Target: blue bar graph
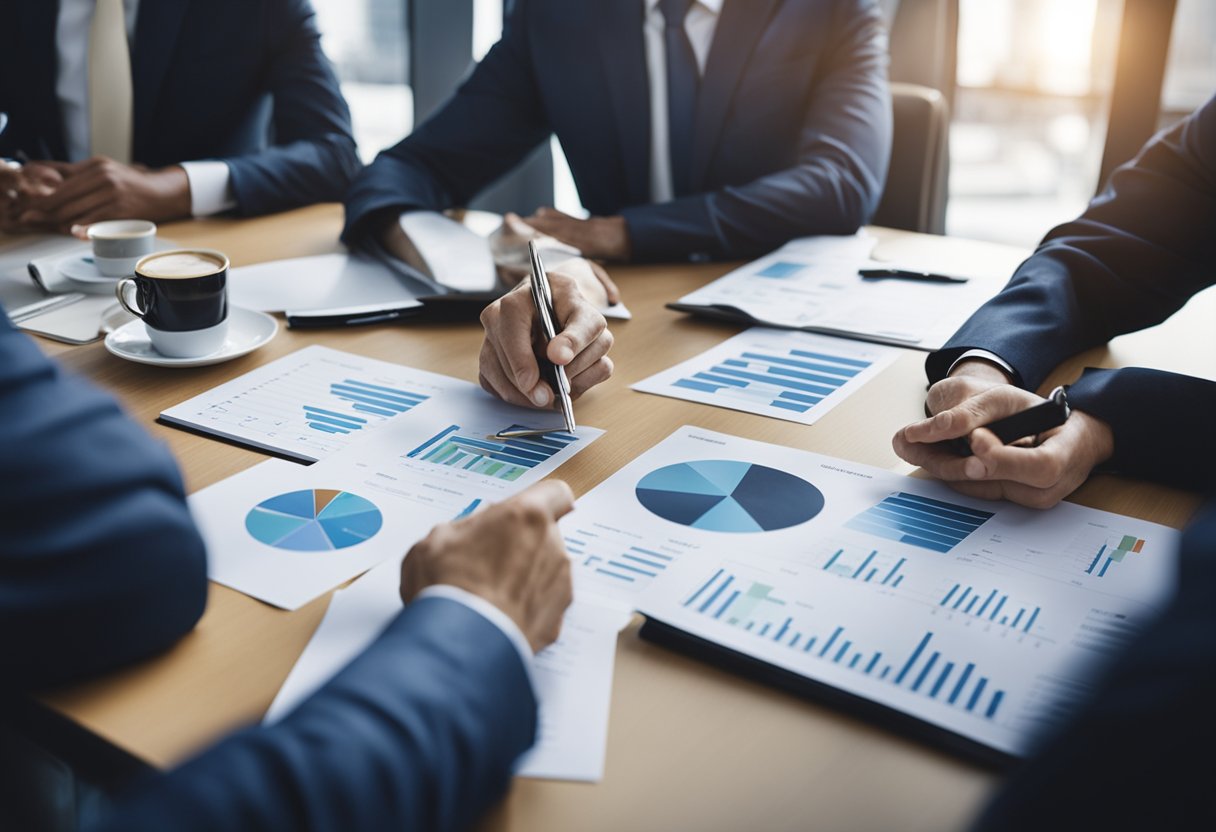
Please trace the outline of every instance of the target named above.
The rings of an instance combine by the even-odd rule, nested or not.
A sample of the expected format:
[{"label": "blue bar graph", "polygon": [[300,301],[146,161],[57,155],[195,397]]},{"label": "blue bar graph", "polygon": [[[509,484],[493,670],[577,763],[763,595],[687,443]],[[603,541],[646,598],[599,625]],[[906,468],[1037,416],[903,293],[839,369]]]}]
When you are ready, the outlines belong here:
[{"label": "blue bar graph", "polygon": [[[973,616],[974,618],[1029,633],[1041,610],[1037,607],[1021,607],[1010,622],[1011,612],[1001,615],[1010,597],[997,589],[990,589],[986,595],[970,586],[963,587],[961,583],[954,583],[938,603],[939,607]],[[1019,627],[1020,623],[1030,610],[1029,617],[1024,626]],[[975,604],[982,596],[984,600],[978,609],[973,609]],[[966,605],[959,607],[966,601]]]},{"label": "blue bar graph", "polygon": [[[407,412],[428,399],[426,395],[352,379],[331,383],[329,392],[336,399],[347,404],[334,404],[326,407],[308,406],[303,407],[306,424],[313,430],[333,434],[347,434],[365,428],[370,422],[361,413],[388,419]],[[338,412],[335,407],[349,407],[354,413]]]},{"label": "blue bar graph", "polygon": [[822,569],[844,578],[884,586],[897,587],[903,576],[902,569],[907,561],[905,557],[893,558],[881,558],[879,550],[869,550],[867,554],[845,555],[845,548],[839,548],[828,558]]},{"label": "blue bar graph", "polygon": [[992,513],[904,492],[898,492],[887,497],[880,503],[847,522],[846,527],[884,538],[942,553],[947,553],[994,515]]},{"label": "blue bar graph", "polygon": [[[781,645],[811,659],[820,660],[891,684],[904,690],[972,713],[978,717],[991,720],[998,716],[1005,692],[996,688],[988,677],[978,674],[976,663],[950,658],[934,645],[935,633],[928,631],[919,636],[914,645],[909,643],[883,665],[884,651],[868,649],[851,634],[847,626],[812,627],[799,620],[799,607],[774,596],[774,586],[739,578],[721,567],[686,597],[682,605],[691,611]],[[942,601],[957,595],[960,587],[956,584]],[[1025,627],[1034,623],[1037,608]],[[972,593],[972,601],[980,601],[980,595]]]},{"label": "blue bar graph", "polygon": [[[730,401],[804,414],[871,365],[870,362],[820,353],[756,347],[744,350],[726,359],[672,382],[673,387],[711,394],[726,407]],[[774,264],[770,270],[783,264]]]},{"label": "blue bar graph", "polygon": [[[578,440],[574,435],[556,432],[543,435],[499,440],[482,437],[460,435],[461,426],[452,424],[407,454],[406,458],[417,459],[438,465],[458,468],[498,479],[513,481]],[[527,429],[520,425],[511,425],[502,431]]]},{"label": "blue bar graph", "polygon": [[[564,540],[568,551],[575,560],[598,575],[603,576],[621,584],[640,588],[662,573],[674,562],[675,556],[646,548],[630,546],[614,551],[608,549],[602,544],[594,545],[595,553],[589,555],[587,542],[580,537],[566,536]],[[733,595],[728,594],[724,603],[719,606],[716,617],[725,612],[734,599]]]}]

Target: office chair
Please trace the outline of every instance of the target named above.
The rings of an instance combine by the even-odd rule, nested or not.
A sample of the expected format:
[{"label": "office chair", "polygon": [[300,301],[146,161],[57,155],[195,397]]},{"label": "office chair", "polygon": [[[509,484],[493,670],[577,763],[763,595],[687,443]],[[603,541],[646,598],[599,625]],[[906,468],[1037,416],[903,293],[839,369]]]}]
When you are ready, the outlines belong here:
[{"label": "office chair", "polygon": [[950,115],[945,96],[938,90],[914,84],[892,83],[894,138],[887,180],[882,199],[871,223],[877,225],[925,233],[943,234],[945,230],[945,216],[948,182],[948,138]]}]

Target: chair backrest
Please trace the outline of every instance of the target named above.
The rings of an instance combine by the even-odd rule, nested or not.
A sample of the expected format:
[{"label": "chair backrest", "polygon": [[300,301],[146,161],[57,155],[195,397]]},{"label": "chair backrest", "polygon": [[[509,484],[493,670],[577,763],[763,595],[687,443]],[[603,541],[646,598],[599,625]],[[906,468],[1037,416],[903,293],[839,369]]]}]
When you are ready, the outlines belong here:
[{"label": "chair backrest", "polygon": [[945,215],[948,186],[948,157],[949,107],[943,94],[938,90],[914,84],[891,83],[894,120],[893,133],[894,139],[886,186],[879,206],[872,220],[872,224],[926,233],[943,234],[945,230]]},{"label": "chair backrest", "polygon": [[890,24],[890,67],[894,112],[894,143],[886,188],[873,222],[880,225],[929,233],[944,233],[948,192],[949,126],[956,83],[959,0],[879,0]]}]

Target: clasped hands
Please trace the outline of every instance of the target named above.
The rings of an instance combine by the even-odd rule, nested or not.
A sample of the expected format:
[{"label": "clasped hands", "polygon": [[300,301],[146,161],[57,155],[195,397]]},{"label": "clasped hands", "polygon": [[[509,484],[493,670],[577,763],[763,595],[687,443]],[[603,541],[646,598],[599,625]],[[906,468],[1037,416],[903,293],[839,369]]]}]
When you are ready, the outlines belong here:
[{"label": "clasped hands", "polygon": [[[926,404],[930,417],[902,428],[893,439],[895,453],[961,493],[983,499],[1004,499],[1041,510],[1056,505],[1084,482],[1093,468],[1111,457],[1114,447],[1112,430],[1105,422],[1075,408],[1065,424],[1028,441],[1004,445],[985,425],[1045,401],[1042,397],[1016,387],[1004,372],[985,360],[966,360],[928,390]],[[947,441],[960,438],[968,439],[973,455],[961,457],[950,448]]]},{"label": "clasped hands", "polygon": [[76,163],[45,161],[30,162],[20,168],[0,167],[0,231],[15,233],[43,231],[70,233],[74,226],[83,226],[104,220],[136,217],[157,222],[189,216],[191,209],[191,195],[188,177],[183,168],[176,166],[152,169],[139,165],[126,165],[104,157],[96,157]]}]

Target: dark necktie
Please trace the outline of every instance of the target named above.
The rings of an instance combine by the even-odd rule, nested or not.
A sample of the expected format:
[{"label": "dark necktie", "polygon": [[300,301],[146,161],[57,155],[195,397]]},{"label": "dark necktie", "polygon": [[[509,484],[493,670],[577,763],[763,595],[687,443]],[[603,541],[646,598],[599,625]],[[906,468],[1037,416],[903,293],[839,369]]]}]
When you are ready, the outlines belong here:
[{"label": "dark necktie", "polygon": [[694,0],[660,0],[659,8],[665,19],[665,36],[668,102],[669,153],[674,194],[678,197],[691,194],[691,164],[696,106],[700,78],[694,51],[684,27],[685,17]]}]

